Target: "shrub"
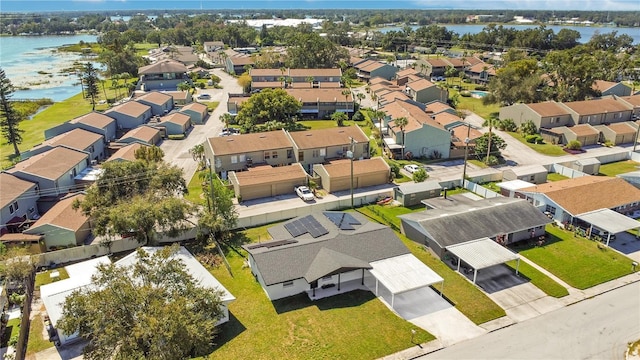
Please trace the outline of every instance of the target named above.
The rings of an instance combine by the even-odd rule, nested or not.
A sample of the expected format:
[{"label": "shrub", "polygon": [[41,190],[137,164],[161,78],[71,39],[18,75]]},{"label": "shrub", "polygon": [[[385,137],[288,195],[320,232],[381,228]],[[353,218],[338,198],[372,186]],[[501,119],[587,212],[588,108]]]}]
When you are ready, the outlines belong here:
[{"label": "shrub", "polygon": [[428,177],[428,175],[424,168],[420,168],[422,169],[419,169],[413,173],[413,181],[417,183],[420,182],[424,182]]},{"label": "shrub", "polygon": [[182,140],[186,137],[185,136],[184,134],[178,134],[176,135],[170,135],[169,134],[168,139],[173,140]]},{"label": "shrub", "polygon": [[526,142],[531,143],[535,143],[536,139],[536,136],[538,135],[526,135],[525,138]]},{"label": "shrub", "polygon": [[537,134],[538,130],[535,124],[532,120],[528,120],[522,124],[520,128],[521,133],[524,135],[532,135]]},{"label": "shrub", "polygon": [[508,118],[510,119],[505,119],[501,121],[496,125],[498,125],[498,129],[502,131],[506,131],[513,132],[517,130],[517,127],[513,119]]},{"label": "shrub", "polygon": [[459,94],[464,97],[471,97],[471,93],[469,91],[465,90],[466,91],[461,91]]},{"label": "shrub", "polygon": [[361,111],[358,111],[353,115],[352,120],[357,121],[361,121],[365,120],[365,118]]},{"label": "shrub", "polygon": [[613,142],[610,141],[612,140],[607,140],[602,144],[607,147],[611,147],[614,146]]},{"label": "shrub", "polygon": [[577,140],[571,140],[566,146],[568,149],[573,150],[581,150],[581,142]]},{"label": "shrub", "polygon": [[389,164],[393,178],[397,178],[401,176],[400,171],[400,166],[395,163],[391,163]]},{"label": "shrub", "polygon": [[197,82],[197,87],[201,89],[204,89],[206,87],[205,83],[199,82],[198,84]]},{"label": "shrub", "polygon": [[486,162],[485,163],[490,166],[498,165],[499,163],[499,158],[493,155],[490,155],[486,160]]}]

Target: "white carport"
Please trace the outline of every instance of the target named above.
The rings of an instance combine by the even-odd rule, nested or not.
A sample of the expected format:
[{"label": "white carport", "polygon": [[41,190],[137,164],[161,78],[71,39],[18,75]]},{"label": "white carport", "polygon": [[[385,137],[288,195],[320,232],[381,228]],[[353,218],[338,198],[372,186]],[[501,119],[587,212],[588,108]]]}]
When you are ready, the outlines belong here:
[{"label": "white carport", "polygon": [[430,286],[437,283],[442,283],[440,292],[442,297],[442,292],[444,284],[444,279],[427,266],[421,261],[411,254],[406,254],[369,263],[372,268],[368,271],[373,275],[376,280],[375,291],[377,297],[378,295],[379,282],[392,293],[391,306],[393,309],[394,303],[395,295],[417,289]]},{"label": "white carport", "polygon": [[577,215],[576,217],[590,224],[589,234],[591,234],[594,226],[608,232],[606,244],[608,246],[610,241],[611,235],[640,227],[640,222],[626,216],[610,209],[601,209]]},{"label": "white carport", "polygon": [[475,284],[478,270],[486,268],[513,260],[517,260],[516,273],[518,275],[519,265],[519,256],[503,246],[488,238],[483,238],[471,241],[446,247],[446,249],[458,258],[457,271],[461,270],[460,269],[461,260],[468,264],[474,269],[473,282]]}]

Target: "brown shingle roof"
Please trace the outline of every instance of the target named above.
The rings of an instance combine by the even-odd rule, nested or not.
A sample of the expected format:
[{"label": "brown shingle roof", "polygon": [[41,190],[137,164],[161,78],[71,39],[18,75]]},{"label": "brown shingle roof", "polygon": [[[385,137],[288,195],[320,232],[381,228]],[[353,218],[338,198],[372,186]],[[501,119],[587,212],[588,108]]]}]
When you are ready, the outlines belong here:
[{"label": "brown shingle roof", "polygon": [[425,79],[419,79],[421,80],[411,82],[406,84],[406,86],[414,90],[415,91],[420,91],[431,87],[436,86],[436,85],[429,81]]},{"label": "brown shingle roof", "polygon": [[31,182],[20,179],[8,173],[0,173],[0,209],[8,205],[22,195],[31,188],[37,184]]},{"label": "brown shingle roof", "polygon": [[462,60],[457,58],[446,58],[445,60],[449,63],[454,67],[462,67],[467,65],[467,63],[463,64]]},{"label": "brown shingle roof", "polygon": [[444,126],[455,122],[464,122],[461,118],[456,115],[452,114],[448,112],[442,112],[437,114],[433,117],[435,121]]},{"label": "brown shingle roof", "polygon": [[425,107],[426,112],[432,112],[435,114],[448,110],[453,110],[453,108],[447,104],[443,103],[439,101],[434,101],[434,102],[427,104]]},{"label": "brown shingle roof", "polygon": [[[423,128],[423,124],[431,126],[440,129],[445,129],[442,125],[438,123],[420,108],[412,104],[402,101],[396,101],[384,106],[382,110],[384,111],[393,119],[404,117],[408,119],[408,123],[403,130],[407,132]],[[395,121],[391,121],[388,125],[396,130]]]},{"label": "brown shingle roof", "polygon": [[432,67],[445,67],[449,65],[444,59],[429,59],[425,60],[427,63],[431,64]]},{"label": "brown shingle roof", "polygon": [[[331,82],[325,81],[319,83],[319,88],[340,88],[342,84],[338,81]],[[297,83],[293,83],[289,84],[289,87],[298,89],[299,88],[308,88],[306,89],[313,88],[311,84],[307,82],[299,82]]]},{"label": "brown shingle roof", "polygon": [[380,95],[379,98],[380,103],[383,104],[390,103],[396,100],[409,100],[409,98],[404,92],[395,90],[397,91],[391,91]]},{"label": "brown shingle roof", "polygon": [[161,118],[161,122],[169,122],[183,126],[187,125],[190,121],[191,117],[188,115],[182,113],[176,112],[175,112]]},{"label": "brown shingle roof", "polygon": [[80,209],[77,210],[73,209],[73,202],[77,199],[81,202],[84,198],[84,194],[74,194],[76,195],[69,196],[61,200],[57,203],[32,225],[31,229],[35,230],[40,226],[47,224],[74,231],[74,232],[79,230],[84,226],[90,226],[87,224],[87,218]]},{"label": "brown shingle roof", "polygon": [[88,158],[88,154],[75,150],[64,147],[57,147],[29,158],[16,164],[13,168],[8,170],[9,174],[19,171],[32,174],[44,178],[52,180],[56,180],[65,175],[74,167],[79,163]]},{"label": "brown shingle roof", "polygon": [[380,68],[386,65],[386,64],[379,62],[376,61],[364,67],[360,67],[360,69],[361,71],[370,72]]},{"label": "brown shingle roof", "polygon": [[353,125],[355,126],[331,128],[315,130],[291,132],[289,134],[300,150],[301,149],[311,149],[350,144],[350,138],[352,138],[358,142],[368,142],[368,138],[357,125]]},{"label": "brown shingle roof", "polygon": [[155,138],[160,134],[160,130],[149,126],[140,126],[129,131],[122,136],[120,140],[130,138],[137,139],[149,143],[153,143]]},{"label": "brown shingle roof", "polygon": [[621,97],[619,98],[624,100],[635,107],[640,107],[640,95],[631,95],[633,96],[627,96]]},{"label": "brown shingle roof", "polygon": [[415,75],[419,72],[412,68],[407,68],[396,73],[396,78],[400,78],[405,77],[411,75]]},{"label": "brown shingle roof", "polygon": [[634,128],[631,124],[631,122],[624,122],[620,123],[614,123],[607,125],[612,131],[619,135],[625,134],[632,134],[636,133],[636,128]]},{"label": "brown shingle roof", "polygon": [[627,182],[624,179],[598,176],[585,176],[576,178],[547,183],[532,187],[521,189],[521,191],[544,194],[574,216],[591,211],[605,208],[609,209],[635,202],[640,202],[640,190]]},{"label": "brown shingle roof", "polygon": [[138,117],[151,109],[150,107],[141,103],[134,101],[128,101],[120,105],[115,106],[105,112],[106,113],[116,112],[124,114],[130,116],[134,117]]},{"label": "brown shingle roof", "polygon": [[188,71],[185,65],[177,61],[169,59],[165,59],[157,62],[156,63],[139,68],[138,72],[140,75],[151,74],[174,73],[184,73]]},{"label": "brown shingle roof", "polygon": [[231,57],[229,58],[231,61],[233,65],[249,65],[254,64],[253,58],[249,56],[237,56],[235,57]]},{"label": "brown shingle roof", "polygon": [[110,117],[100,113],[94,112],[89,113],[71,120],[70,119],[70,123],[80,123],[88,125],[97,128],[103,128],[116,121]]},{"label": "brown shingle roof", "polygon": [[52,147],[59,146],[64,146],[83,151],[93,144],[103,139],[103,136],[83,129],[76,128],[56,136],[47,140],[35,148],[48,145]]},{"label": "brown shingle roof", "polygon": [[618,84],[617,82],[606,81],[602,80],[595,80],[592,86],[593,89],[598,91],[603,92]]},{"label": "brown shingle roof", "polygon": [[308,76],[329,77],[333,76],[334,77],[341,77],[342,73],[341,68],[335,68],[325,69],[315,68],[313,69],[290,69],[290,76],[298,77],[303,76],[307,77]]},{"label": "brown shingle roof", "polygon": [[568,110],[557,103],[553,101],[546,102],[536,103],[532,103],[525,105],[527,106],[542,117],[547,117],[567,115],[571,113]]},{"label": "brown shingle roof", "polygon": [[292,145],[288,138],[283,131],[271,131],[258,133],[244,134],[233,136],[214,137],[208,139],[214,154],[218,156],[222,155],[239,154],[259,151],[292,148]]},{"label": "brown shingle roof", "polygon": [[261,166],[253,168],[249,168],[248,171],[236,172],[236,177],[240,186],[245,186],[263,184],[271,184],[290,180],[301,179],[306,179],[307,175],[300,163],[296,163],[286,166],[273,167],[269,166]]},{"label": "brown shingle roof", "polygon": [[374,85],[379,84],[391,85],[393,83],[386,79],[378,76],[374,77],[375,78],[370,79],[369,84],[370,86]]},{"label": "brown shingle roof", "polygon": [[599,131],[592,126],[588,124],[580,124],[573,126],[567,128],[578,136],[589,136],[598,135]]},{"label": "brown shingle roof", "polygon": [[195,102],[193,102],[182,107],[181,110],[193,110],[199,112],[203,112],[207,110],[207,106],[203,104]]},{"label": "brown shingle roof", "polygon": [[152,91],[145,94],[135,99],[138,100],[142,100],[157,105],[163,105],[168,102],[172,102],[174,98],[170,95],[156,91]]},{"label": "brown shingle roof", "polygon": [[566,106],[574,111],[580,115],[587,115],[602,114],[608,112],[616,112],[629,111],[630,109],[622,103],[611,98],[604,98],[602,99],[597,99],[581,101],[572,102],[568,102],[562,103]]},{"label": "brown shingle roof", "polygon": [[141,147],[148,146],[138,143],[132,143],[121,148],[117,150],[114,154],[109,157],[106,161],[112,161],[120,159],[121,160],[134,161],[136,160],[135,155],[135,151]]},{"label": "brown shingle roof", "polygon": [[288,69],[285,69],[284,73],[279,69],[274,68],[266,69],[257,69],[254,68],[250,69],[250,76],[276,76],[274,77],[287,76],[288,74]]},{"label": "brown shingle roof", "polygon": [[[385,171],[390,171],[390,169],[386,162],[380,157],[375,157],[375,158],[353,161],[353,172],[354,176],[358,176]],[[329,164],[323,165],[330,177],[341,178],[339,177],[351,176],[351,160],[346,159],[342,160],[333,161]]]}]

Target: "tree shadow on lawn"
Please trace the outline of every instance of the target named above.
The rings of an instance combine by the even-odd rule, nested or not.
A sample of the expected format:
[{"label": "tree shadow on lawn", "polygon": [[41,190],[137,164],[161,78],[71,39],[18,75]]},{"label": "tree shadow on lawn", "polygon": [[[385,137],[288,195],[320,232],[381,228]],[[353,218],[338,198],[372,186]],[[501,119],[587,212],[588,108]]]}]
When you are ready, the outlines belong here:
[{"label": "tree shadow on lawn", "polygon": [[246,327],[235,317],[231,311],[229,311],[229,321],[219,326],[219,332],[217,336],[214,340],[214,345],[212,351],[214,351],[241,334],[243,332],[246,330]]},{"label": "tree shadow on lawn", "polygon": [[306,293],[296,295],[282,299],[272,301],[273,306],[278,314],[282,314],[291,311],[303,309],[311,306],[315,306],[321,311],[339,308],[356,307],[375,299],[375,297],[370,291],[360,290],[354,290],[348,292],[316,300],[311,300]]},{"label": "tree shadow on lawn", "polygon": [[563,241],[564,240],[553,235],[549,233],[546,233],[543,241],[541,245],[540,244],[538,238],[528,240],[524,240],[508,245],[511,250],[519,253],[523,251],[538,247],[544,248],[547,246]]}]

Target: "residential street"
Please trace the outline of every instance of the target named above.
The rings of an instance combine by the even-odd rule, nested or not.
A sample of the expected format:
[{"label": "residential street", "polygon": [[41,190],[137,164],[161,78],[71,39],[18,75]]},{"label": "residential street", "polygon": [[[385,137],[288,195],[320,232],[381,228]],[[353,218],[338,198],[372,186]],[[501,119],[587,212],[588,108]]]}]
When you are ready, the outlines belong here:
[{"label": "residential street", "polygon": [[199,94],[206,93],[211,94],[211,102],[215,101],[220,102],[218,106],[210,115],[205,124],[201,125],[195,125],[184,140],[164,140],[160,147],[165,152],[165,160],[170,163],[178,166],[184,170],[185,179],[189,181],[196,172],[197,164],[192,158],[189,153],[189,149],[198,144],[205,142],[207,138],[217,136],[221,131],[224,125],[219,119],[221,115],[225,113],[227,109],[226,105],[228,97],[228,93],[242,93],[242,88],[237,84],[237,79],[229,75],[221,69],[215,69],[214,73],[221,78],[220,84],[223,89],[208,89],[198,90],[195,96]]},{"label": "residential street", "polygon": [[485,335],[449,347],[419,358],[421,359],[623,359],[627,344],[640,338],[640,282],[636,282],[572,305]]}]

